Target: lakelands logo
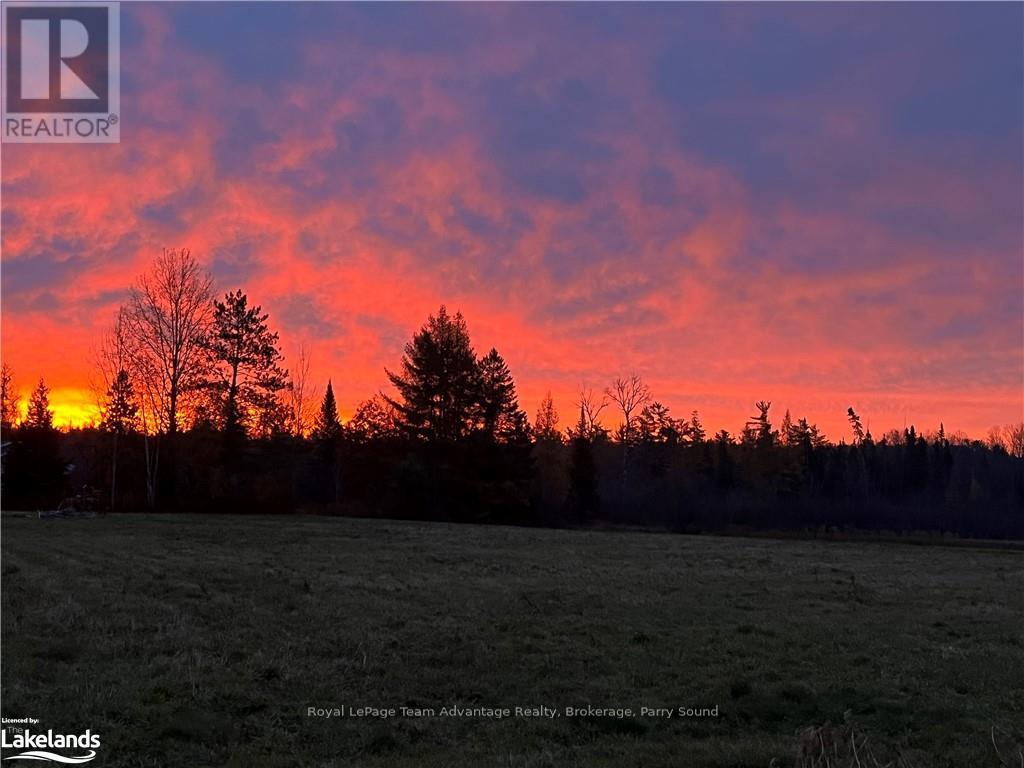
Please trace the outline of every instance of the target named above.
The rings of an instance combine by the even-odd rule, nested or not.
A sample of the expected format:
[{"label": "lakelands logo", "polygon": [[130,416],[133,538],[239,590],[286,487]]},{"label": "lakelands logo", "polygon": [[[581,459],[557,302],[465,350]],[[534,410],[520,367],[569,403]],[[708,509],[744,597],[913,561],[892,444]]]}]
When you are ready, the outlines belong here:
[{"label": "lakelands logo", "polygon": [[[3,760],[22,760],[43,761],[71,765],[88,763],[94,759],[100,746],[100,736],[88,730],[81,734],[66,734],[54,733],[52,729],[42,733],[31,732],[31,728],[7,725],[11,723],[24,722],[39,723],[33,718],[17,719],[3,718],[4,726],[0,736],[0,747],[6,752],[11,749],[23,750],[17,754],[4,756]],[[54,749],[64,751],[79,751],[86,750],[86,754],[68,755],[55,753]]]},{"label": "lakelands logo", "polygon": [[5,2],[2,7],[4,52],[2,59],[3,107],[3,138],[4,142],[57,143],[115,143],[120,141],[120,85],[119,4],[115,2],[85,2],[69,5],[23,2]]}]

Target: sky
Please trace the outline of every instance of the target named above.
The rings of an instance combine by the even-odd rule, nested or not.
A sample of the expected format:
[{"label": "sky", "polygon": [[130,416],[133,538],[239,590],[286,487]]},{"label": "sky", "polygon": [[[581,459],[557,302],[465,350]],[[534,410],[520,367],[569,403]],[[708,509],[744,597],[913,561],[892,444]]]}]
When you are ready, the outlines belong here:
[{"label": "sky", "polygon": [[92,352],[133,282],[163,247],[188,247],[211,271],[220,292],[242,288],[269,313],[288,361],[306,344],[317,384],[332,380],[343,414],[388,385],[384,368],[396,369],[405,343],[440,304],[463,311],[478,353],[495,346],[508,361],[529,415],[549,389],[567,427],[580,385],[600,390],[618,375],[638,372],[678,417],[698,408],[708,430],[739,431],[759,400],[769,400],[777,424],[786,408],[819,424],[831,439],[849,438],[845,409],[853,405],[875,434],[909,425],[983,436],[990,426],[1024,419],[1024,4],[808,4],[121,4],[121,143],[116,145],[2,145],[1,351],[24,393],[45,375],[59,424],[82,423],[94,412]]}]

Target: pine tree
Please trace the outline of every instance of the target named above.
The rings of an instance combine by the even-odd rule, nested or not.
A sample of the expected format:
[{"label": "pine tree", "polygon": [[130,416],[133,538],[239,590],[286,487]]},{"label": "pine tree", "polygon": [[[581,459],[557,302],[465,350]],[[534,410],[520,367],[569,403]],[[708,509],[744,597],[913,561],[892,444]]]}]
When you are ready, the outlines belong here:
[{"label": "pine tree", "polygon": [[118,461],[121,436],[134,432],[138,426],[138,409],[133,386],[126,370],[120,369],[115,377],[107,394],[101,425],[101,429],[112,434],[110,506],[112,510],[117,508]]},{"label": "pine tree", "polygon": [[42,378],[30,397],[27,416],[20,426],[4,462],[4,503],[37,507],[51,507],[57,504],[65,493],[65,473],[66,465],[61,456],[60,434],[53,428],[53,414],[49,405],[49,389]]},{"label": "pine tree", "polygon": [[548,391],[538,409],[534,425],[534,434],[537,441],[560,442],[561,437],[557,427],[559,421],[559,417],[550,391]]},{"label": "pine tree", "polygon": [[269,430],[275,422],[276,414],[281,409],[277,394],[287,386],[287,372],[281,366],[283,358],[279,348],[279,335],[270,330],[267,322],[269,317],[260,306],[249,307],[245,293],[239,290],[234,293],[226,293],[223,301],[214,301],[213,325],[206,343],[219,375],[215,387],[222,398],[223,423],[226,432]]},{"label": "pine tree", "polygon": [[404,428],[411,435],[437,441],[454,441],[471,433],[476,426],[479,413],[480,369],[471,344],[467,327],[460,312],[451,317],[442,304],[437,315],[431,315],[421,329],[406,346],[399,373],[385,372],[400,395],[400,400],[390,400],[398,411]]},{"label": "pine tree", "polygon": [[138,407],[133,386],[126,370],[122,369],[118,372],[107,393],[101,424],[101,430],[121,435],[134,431],[138,425]]},{"label": "pine tree", "polygon": [[638,419],[640,438],[646,442],[676,444],[687,431],[687,426],[685,422],[680,422],[672,417],[668,408],[658,401],[644,407]]},{"label": "pine tree", "polygon": [[599,505],[597,485],[597,472],[591,437],[591,433],[583,407],[581,406],[580,419],[575,429],[570,431],[570,445],[571,449],[569,473],[569,505],[579,519],[585,519],[597,513]]},{"label": "pine tree", "polygon": [[744,427],[743,438],[743,443],[762,447],[771,447],[779,433],[773,431],[769,418],[770,401],[758,401],[755,405],[759,412],[758,416],[751,418]]},{"label": "pine tree", "polygon": [[53,413],[49,405],[49,389],[41,377],[29,400],[28,409],[24,424],[28,428],[53,430]]},{"label": "pine tree", "polygon": [[312,438],[318,441],[328,441],[340,435],[341,427],[336,402],[331,381],[329,380],[319,411],[315,420]]},{"label": "pine tree", "polygon": [[827,444],[827,440],[815,424],[809,424],[806,418],[801,418],[798,423],[796,430],[798,437],[798,443],[808,445],[814,448],[819,448],[823,447]]},{"label": "pine tree", "polygon": [[689,424],[687,430],[688,435],[691,441],[695,444],[703,443],[706,438],[706,433],[696,408],[692,412]]},{"label": "pine tree", "polygon": [[526,415],[519,407],[515,384],[510,371],[507,365],[496,349],[492,348],[479,362],[479,419],[484,433],[498,442],[504,443],[525,441],[528,437],[529,427]]},{"label": "pine tree", "polygon": [[854,436],[854,443],[857,444],[864,442],[865,438],[865,434],[860,417],[856,413],[852,407],[848,407],[848,422],[849,420]]},{"label": "pine tree", "polygon": [[780,429],[780,435],[782,440],[785,445],[790,446],[798,444],[799,440],[794,428],[790,410],[786,409]]}]

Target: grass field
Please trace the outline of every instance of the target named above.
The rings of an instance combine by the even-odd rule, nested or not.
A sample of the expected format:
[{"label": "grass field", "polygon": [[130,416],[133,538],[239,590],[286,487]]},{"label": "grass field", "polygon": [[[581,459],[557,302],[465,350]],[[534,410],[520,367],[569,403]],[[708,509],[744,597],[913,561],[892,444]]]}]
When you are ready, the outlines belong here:
[{"label": "grass field", "polygon": [[[850,718],[880,758],[915,766],[1000,766],[991,735],[1006,758],[1024,736],[1024,553],[1005,550],[479,527],[310,517],[246,518],[138,515],[50,522],[5,516],[2,522],[3,715],[39,717],[42,725],[66,732],[90,728],[104,739],[94,766],[783,766],[796,764],[800,730]],[[452,707],[585,706],[632,708],[625,717],[441,717],[310,717],[308,707]],[[642,717],[639,708],[716,707],[718,717]]]}]

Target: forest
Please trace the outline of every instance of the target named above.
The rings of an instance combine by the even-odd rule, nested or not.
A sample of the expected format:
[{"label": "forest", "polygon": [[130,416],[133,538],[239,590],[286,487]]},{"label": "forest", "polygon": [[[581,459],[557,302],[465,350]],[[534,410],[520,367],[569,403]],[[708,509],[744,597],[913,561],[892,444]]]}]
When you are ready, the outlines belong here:
[{"label": "forest", "polygon": [[985,538],[1024,538],[1024,423],[993,429],[985,441],[909,427],[874,437],[851,406],[846,412],[849,434],[831,441],[812,423],[787,411],[779,420],[768,400],[755,401],[752,416],[738,433],[706,433],[697,410],[682,418],[673,415],[637,373],[620,377],[601,390],[584,387],[561,414],[549,394],[531,420],[520,406],[512,373],[498,350],[475,351],[464,317],[441,306],[413,336],[387,375],[393,394],[378,393],[356,406],[353,417],[343,424],[330,380],[316,398],[305,352],[287,368],[271,318],[241,290],[217,294],[210,275],[187,249],[164,251],[134,283],[95,356],[101,419],[94,427],[56,429],[44,379],[40,379],[22,415],[13,371],[5,363],[2,370],[3,504],[5,509],[52,509],[68,498],[85,499],[102,510],[258,513],[311,513],[542,526],[628,526],[693,533],[728,530],[917,532]]}]

